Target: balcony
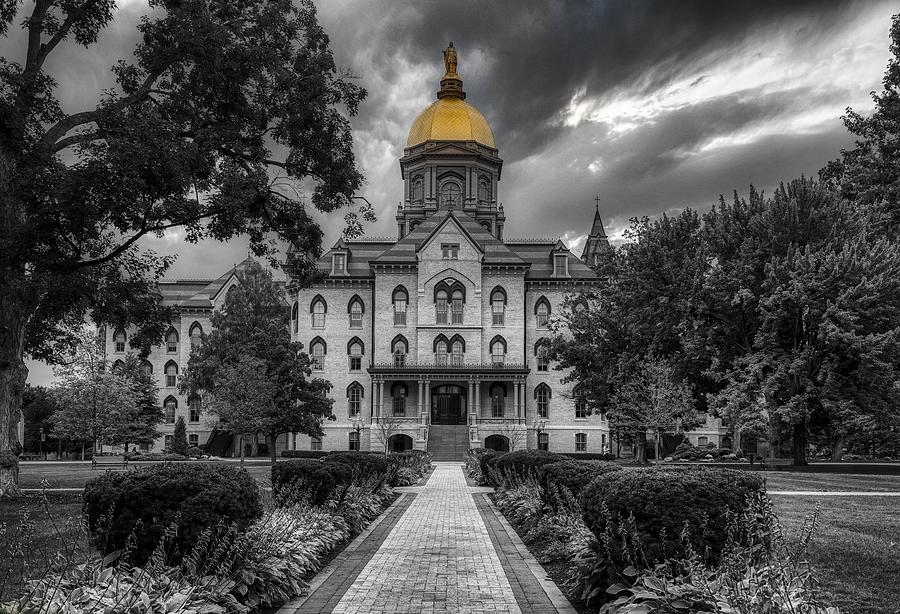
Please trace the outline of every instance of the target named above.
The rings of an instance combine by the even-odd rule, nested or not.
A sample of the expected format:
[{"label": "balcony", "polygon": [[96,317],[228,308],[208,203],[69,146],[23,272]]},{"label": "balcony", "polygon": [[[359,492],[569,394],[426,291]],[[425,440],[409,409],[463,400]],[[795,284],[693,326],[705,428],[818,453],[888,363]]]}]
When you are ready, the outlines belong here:
[{"label": "balcony", "polygon": [[526,364],[505,362],[501,363],[465,363],[453,364],[449,360],[447,364],[423,363],[412,362],[407,360],[400,364],[394,361],[390,362],[374,363],[368,369],[369,374],[393,374],[400,375],[407,374],[411,376],[418,374],[474,374],[511,375],[527,375],[531,370]]}]

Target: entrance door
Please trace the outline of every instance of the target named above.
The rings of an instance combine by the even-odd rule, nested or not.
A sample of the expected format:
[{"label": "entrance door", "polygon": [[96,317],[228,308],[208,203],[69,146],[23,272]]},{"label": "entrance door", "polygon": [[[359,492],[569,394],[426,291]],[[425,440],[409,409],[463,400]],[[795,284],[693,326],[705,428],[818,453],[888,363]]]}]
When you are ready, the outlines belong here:
[{"label": "entrance door", "polygon": [[432,409],[432,414],[431,419],[433,424],[454,425],[466,424],[465,394],[463,386],[443,385],[433,389],[431,405]]}]

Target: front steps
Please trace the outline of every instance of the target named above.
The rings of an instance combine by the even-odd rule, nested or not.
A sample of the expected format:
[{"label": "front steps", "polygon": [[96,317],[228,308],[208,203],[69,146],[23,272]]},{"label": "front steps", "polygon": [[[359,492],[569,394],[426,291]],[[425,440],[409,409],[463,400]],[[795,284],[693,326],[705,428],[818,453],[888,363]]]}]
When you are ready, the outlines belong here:
[{"label": "front steps", "polygon": [[427,451],[431,454],[434,461],[463,461],[469,446],[469,430],[467,425],[437,425],[431,424],[428,430],[428,438]]}]

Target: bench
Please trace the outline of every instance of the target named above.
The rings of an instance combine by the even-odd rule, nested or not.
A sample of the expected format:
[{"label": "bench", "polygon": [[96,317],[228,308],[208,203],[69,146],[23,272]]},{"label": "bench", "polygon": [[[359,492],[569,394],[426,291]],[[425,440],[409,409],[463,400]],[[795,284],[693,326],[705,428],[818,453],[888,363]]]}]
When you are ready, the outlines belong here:
[{"label": "bench", "polygon": [[789,467],[794,465],[794,458],[765,458],[760,462],[764,468],[773,468],[777,469],[783,467]]},{"label": "bench", "polygon": [[102,456],[94,456],[92,459],[92,470],[101,467],[111,468],[116,467],[127,468],[128,460],[124,455],[106,455]]}]

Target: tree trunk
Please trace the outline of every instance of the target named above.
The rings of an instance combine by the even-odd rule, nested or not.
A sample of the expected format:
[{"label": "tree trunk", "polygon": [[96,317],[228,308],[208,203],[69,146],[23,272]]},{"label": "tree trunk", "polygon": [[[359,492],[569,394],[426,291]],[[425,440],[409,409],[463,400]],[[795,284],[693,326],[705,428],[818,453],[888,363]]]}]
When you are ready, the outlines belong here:
[{"label": "tree trunk", "polygon": [[800,466],[807,465],[806,456],[806,423],[803,422],[793,426],[793,453],[794,465]]},{"label": "tree trunk", "polygon": [[831,461],[835,462],[839,462],[842,460],[843,450],[843,435],[837,435],[832,442]]},{"label": "tree trunk", "polygon": [[736,426],[734,430],[734,435],[732,447],[732,452],[736,453],[740,450],[742,450],[741,429],[740,427]]},{"label": "tree trunk", "polygon": [[81,455],[80,460],[83,461],[85,460],[85,445],[83,440],[81,443]]},{"label": "tree trunk", "polygon": [[242,466],[244,464],[245,452],[244,442],[243,435],[239,435],[240,455],[240,462]]},{"label": "tree trunk", "polygon": [[638,463],[647,463],[646,454],[646,447],[647,435],[646,430],[641,430],[636,433],[635,450],[635,455],[634,460]]},{"label": "tree trunk", "polygon": [[662,460],[661,455],[660,434],[658,429],[655,435],[655,460],[658,464]]},{"label": "tree trunk", "polygon": [[[28,309],[23,294],[29,290],[18,287],[27,283],[19,277],[15,280],[6,266],[0,269],[0,452],[11,451],[14,442],[18,442],[18,424],[20,419],[22,398],[28,373],[23,358]],[[21,494],[18,486],[18,472],[16,468],[0,468],[0,486],[5,497],[17,496]],[[7,220],[0,220],[5,225]]]},{"label": "tree trunk", "polygon": [[270,453],[271,463],[274,467],[277,461],[276,445],[278,433],[272,433],[269,435],[270,441]]},{"label": "tree trunk", "polygon": [[61,439],[58,439],[57,452],[57,456],[56,460],[61,462],[62,458],[62,443]]}]

